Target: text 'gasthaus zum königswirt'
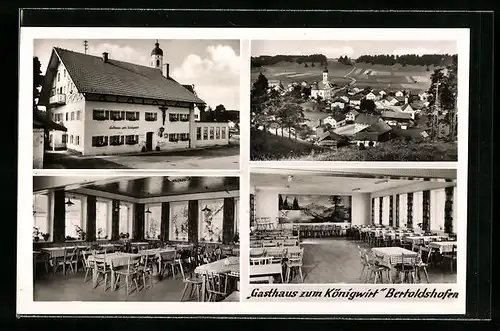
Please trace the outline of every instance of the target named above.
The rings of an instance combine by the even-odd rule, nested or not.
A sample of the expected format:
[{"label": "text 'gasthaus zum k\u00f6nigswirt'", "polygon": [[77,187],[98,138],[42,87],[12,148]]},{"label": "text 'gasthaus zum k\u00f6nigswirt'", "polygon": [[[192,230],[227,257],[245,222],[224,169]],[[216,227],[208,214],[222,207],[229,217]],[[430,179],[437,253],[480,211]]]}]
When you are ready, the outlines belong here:
[{"label": "text 'gasthaus zum k\u00f6nigswirt'", "polygon": [[369,289],[361,291],[357,291],[350,288],[349,289],[333,288],[318,290],[280,290],[276,288],[270,289],[265,289],[254,288],[246,299],[259,298],[322,298],[345,299],[349,300],[381,298],[388,299],[439,299],[443,300],[448,299],[458,299],[458,292],[449,289],[441,290],[425,288],[411,289],[385,288]]}]

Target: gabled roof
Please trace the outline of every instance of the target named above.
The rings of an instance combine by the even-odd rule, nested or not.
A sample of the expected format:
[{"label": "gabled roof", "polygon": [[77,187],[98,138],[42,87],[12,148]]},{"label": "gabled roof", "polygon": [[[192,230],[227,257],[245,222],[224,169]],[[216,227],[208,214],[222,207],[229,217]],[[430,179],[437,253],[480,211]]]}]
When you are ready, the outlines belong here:
[{"label": "gabled roof", "polygon": [[410,106],[414,109],[418,110],[424,108],[425,106],[423,102],[419,101],[414,101],[410,103]]},{"label": "gabled roof", "polygon": [[396,96],[395,99],[399,102],[405,102],[405,100],[406,100],[404,96]]},{"label": "gabled roof", "polygon": [[67,128],[61,125],[54,122],[48,118],[46,113],[38,110],[34,110],[33,113],[33,128],[41,128],[51,130],[63,131],[67,131]]},{"label": "gabled roof", "polygon": [[360,115],[359,114],[359,113],[358,111],[354,109],[349,109],[347,113],[351,113],[355,115],[356,116]]},{"label": "gabled roof", "polygon": [[342,121],[346,119],[344,118],[346,118],[344,114],[340,113],[336,113],[332,114],[332,117],[337,121]]},{"label": "gabled roof", "polygon": [[357,94],[356,94],[352,96],[351,96],[350,100],[360,100],[364,98],[364,95],[361,93]]},{"label": "gabled roof", "polygon": [[376,123],[380,121],[381,117],[377,115],[360,114],[356,117],[355,121],[356,123],[361,124],[371,125]]},{"label": "gabled roof", "polygon": [[411,114],[409,113],[400,112],[390,111],[383,111],[381,115],[382,117],[383,118],[388,119],[411,120]]},{"label": "gabled roof", "polygon": [[346,103],[346,101],[339,96],[336,96],[332,101],[332,103],[337,102]]},{"label": "gabled roof", "polygon": [[394,98],[394,97],[390,95],[386,95],[385,100],[389,101],[389,102],[393,100]]},{"label": "gabled roof", "polygon": [[344,137],[335,133],[331,131],[326,131],[328,132],[325,132],[318,137],[318,141],[320,142],[327,139],[330,140],[340,140],[345,139]]},{"label": "gabled roof", "polygon": [[386,123],[382,121],[380,121],[376,123],[372,125],[371,125],[362,131],[369,132],[376,132],[380,134],[383,134],[393,129]]},{"label": "gabled roof", "polygon": [[51,82],[55,74],[51,69],[56,68],[61,60],[79,93],[94,93],[99,94],[173,101],[200,103],[205,103],[190,90],[173,79],[164,77],[161,70],[154,68],[122,61],[118,61],[111,58],[106,62],[100,57],[76,52],[60,48],[54,46],[46,76],[49,76],[42,90],[41,99],[47,102],[51,87]]}]

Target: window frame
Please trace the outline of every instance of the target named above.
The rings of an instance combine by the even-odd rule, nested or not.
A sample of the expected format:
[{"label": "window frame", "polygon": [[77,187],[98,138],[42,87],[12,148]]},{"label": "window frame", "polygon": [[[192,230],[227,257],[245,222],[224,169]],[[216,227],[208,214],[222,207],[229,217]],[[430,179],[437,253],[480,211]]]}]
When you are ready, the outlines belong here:
[{"label": "window frame", "polygon": [[[80,221],[78,226],[85,232],[86,232],[86,209],[87,197],[83,195],[75,194],[74,194],[70,192],[65,192],[65,203],[67,199],[76,200],[80,201]],[[79,239],[78,237],[75,237],[75,239],[66,239],[68,235],[66,231],[66,227],[67,225],[66,220],[68,219],[66,214],[68,210],[69,209],[65,208],[65,230],[64,235],[65,241],[83,241],[87,238],[83,239]]]},{"label": "window frame", "polygon": [[[46,242],[52,242],[52,225],[50,220],[52,213],[52,200],[51,193],[37,193],[33,192],[33,218],[34,216],[33,223],[33,227],[38,228],[41,233],[48,233],[50,238],[46,241],[42,237],[39,236],[39,241]],[[42,220],[45,224],[46,232],[38,226],[37,218],[35,209],[37,196],[42,196],[46,197],[47,201],[46,200],[45,206],[46,212],[45,219],[42,218]]]},{"label": "window frame", "polygon": [[[97,197],[96,200],[96,210],[95,231],[96,240],[108,240],[111,238],[112,222],[112,200],[99,197]],[[106,218],[105,222],[106,226],[104,230],[104,238],[99,238],[98,235],[98,221],[97,217],[98,213],[97,212],[98,208],[97,205],[99,204],[104,204],[106,209]]]},{"label": "window frame", "polygon": [[[187,232],[185,240],[183,239],[176,238],[176,235],[174,227],[173,216],[174,206],[179,206],[181,205],[187,209],[189,208],[189,204],[187,200],[182,200],[184,201],[176,201],[170,202],[169,207],[169,236],[168,240],[171,241],[188,242],[189,240],[189,229],[187,228],[186,230]],[[186,221],[187,226],[189,226],[189,216],[187,216]]]},{"label": "window frame", "polygon": [[[158,235],[156,236],[160,235],[161,237],[161,224],[162,204],[160,203],[153,203],[149,204],[145,205],[146,210],[149,210],[159,208],[159,222],[157,232],[158,230]],[[149,237],[147,229],[148,229],[150,220],[148,219],[155,213],[151,212],[153,213],[145,213],[144,224],[144,239],[149,240],[158,240],[158,237]]]}]

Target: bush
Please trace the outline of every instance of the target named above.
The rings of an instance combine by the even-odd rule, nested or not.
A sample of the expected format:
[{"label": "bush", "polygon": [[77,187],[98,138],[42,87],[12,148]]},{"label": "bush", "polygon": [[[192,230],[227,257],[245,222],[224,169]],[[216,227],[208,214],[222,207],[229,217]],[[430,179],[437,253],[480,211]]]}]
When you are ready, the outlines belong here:
[{"label": "bush", "polygon": [[365,150],[365,145],[364,144],[360,142],[359,145],[359,150]]}]

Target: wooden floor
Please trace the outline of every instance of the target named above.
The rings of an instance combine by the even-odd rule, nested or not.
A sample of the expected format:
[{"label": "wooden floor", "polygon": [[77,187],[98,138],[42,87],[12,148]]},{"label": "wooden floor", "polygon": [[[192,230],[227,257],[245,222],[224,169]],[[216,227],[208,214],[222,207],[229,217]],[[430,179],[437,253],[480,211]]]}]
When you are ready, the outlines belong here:
[{"label": "wooden floor", "polygon": [[[115,291],[103,291],[103,283],[93,290],[91,279],[84,284],[84,273],[70,274],[64,276],[60,272],[56,274],[41,275],[34,283],[34,301],[146,301],[159,302],[163,301],[172,302],[179,301],[184,285],[179,275],[175,281],[171,276],[160,281],[153,276],[153,288],[142,289],[142,285],[139,284],[140,291],[136,292],[133,285],[134,291],[127,296],[125,291],[125,287],[119,288]],[[190,301],[196,301],[195,297]]]},{"label": "wooden floor", "polygon": [[[305,239],[301,244],[304,249],[303,265],[304,283],[314,284],[315,283],[344,283],[351,284],[362,283],[361,276],[361,265],[357,247],[358,243],[363,248],[371,247],[368,244],[353,240],[342,237],[338,238],[316,239]],[[430,283],[456,283],[456,270],[452,274],[449,264],[438,266],[431,266],[427,268],[429,276]],[[300,283],[300,277],[296,276],[290,283]]]}]

